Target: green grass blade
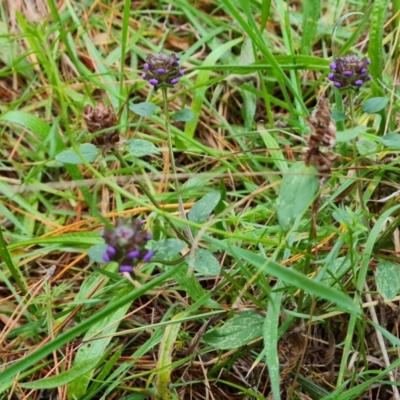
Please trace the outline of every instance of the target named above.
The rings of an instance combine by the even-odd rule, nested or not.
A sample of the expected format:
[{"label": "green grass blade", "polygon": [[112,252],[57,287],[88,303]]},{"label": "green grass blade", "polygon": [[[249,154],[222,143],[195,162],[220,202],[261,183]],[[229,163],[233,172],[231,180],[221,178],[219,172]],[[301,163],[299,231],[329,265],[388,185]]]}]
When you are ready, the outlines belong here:
[{"label": "green grass blade", "polygon": [[377,97],[383,95],[384,91],[381,87],[382,78],[384,66],[384,53],[382,41],[383,41],[383,32],[385,20],[385,16],[389,5],[389,0],[376,0],[373,4],[373,8],[372,12],[368,46],[368,55],[371,60],[371,64],[368,68],[373,79],[372,83],[372,96]]},{"label": "green grass blade", "polygon": [[321,7],[321,0],[310,0],[302,3],[303,5],[303,17],[302,34],[300,48],[300,53],[306,55],[311,54],[312,49],[316,35],[317,31],[318,23],[320,17]]}]

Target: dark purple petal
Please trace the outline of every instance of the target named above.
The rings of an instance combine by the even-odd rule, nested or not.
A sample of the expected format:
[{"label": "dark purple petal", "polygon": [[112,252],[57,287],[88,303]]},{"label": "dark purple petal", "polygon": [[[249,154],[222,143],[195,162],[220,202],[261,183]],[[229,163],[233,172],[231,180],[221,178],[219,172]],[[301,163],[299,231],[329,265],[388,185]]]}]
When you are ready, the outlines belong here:
[{"label": "dark purple petal", "polygon": [[159,74],[163,74],[167,71],[163,68],[159,68],[155,70],[157,71],[156,72]]},{"label": "dark purple petal", "polygon": [[143,67],[145,70],[149,70],[150,67],[148,63],[145,63],[143,66]]},{"label": "dark purple petal", "polygon": [[148,74],[144,73],[141,75],[142,79],[146,79],[147,75]]},{"label": "dark purple petal", "polygon": [[334,82],[333,83],[335,87],[339,88],[343,85],[339,82],[336,81]]},{"label": "dark purple petal", "polygon": [[151,259],[154,255],[154,252],[151,250],[149,250],[145,255],[143,258],[143,262],[147,262],[151,260]]},{"label": "dark purple petal", "polygon": [[113,246],[109,245],[107,245],[106,251],[109,256],[111,257],[115,255],[116,255],[117,251]]},{"label": "dark purple petal", "polygon": [[103,253],[102,257],[105,262],[110,262],[111,260],[111,259],[108,253],[106,252],[104,253]]},{"label": "dark purple petal", "polygon": [[372,77],[373,76],[369,75],[364,79],[369,80],[373,79],[372,78]]},{"label": "dark purple petal", "polygon": [[148,233],[147,231],[145,239],[147,240],[147,241],[152,239],[152,235],[149,231]]},{"label": "dark purple petal", "polygon": [[133,271],[133,267],[129,265],[121,265],[119,268],[119,272],[122,273],[132,273]]},{"label": "dark purple petal", "polygon": [[367,71],[367,69],[366,68],[362,68],[360,71],[361,74],[365,74]]},{"label": "dark purple petal", "polygon": [[179,67],[180,66],[178,62],[174,62],[176,63],[173,63],[174,68],[175,67]]},{"label": "dark purple petal", "polygon": [[328,77],[329,80],[333,81],[334,79],[335,74],[333,73],[329,73],[327,77]]},{"label": "dark purple petal", "polygon": [[158,84],[158,80],[156,79],[150,79],[149,82],[152,86],[156,86]]},{"label": "dark purple petal", "polygon": [[174,78],[170,80],[170,84],[173,85],[177,84],[179,81],[179,79],[178,78]]},{"label": "dark purple petal", "polygon": [[180,70],[178,72],[179,76],[183,76],[184,75],[184,71]]},{"label": "dark purple petal", "polygon": [[362,81],[364,80],[356,80],[354,83],[354,85],[360,87],[358,86],[362,86],[364,82]]},{"label": "dark purple petal", "polygon": [[140,251],[138,250],[132,250],[134,251],[130,251],[127,255],[127,258],[130,259],[138,258],[140,255]]},{"label": "dark purple petal", "polygon": [[370,65],[371,63],[371,62],[370,58],[367,58],[367,64]]},{"label": "dark purple petal", "polygon": [[178,62],[180,59],[180,57],[176,55],[175,54],[175,58]]},{"label": "dark purple petal", "polygon": [[337,64],[335,62],[331,62],[329,66],[331,70],[336,70],[337,68]]},{"label": "dark purple petal", "polygon": [[353,72],[348,70],[344,71],[343,70],[343,75],[345,76],[349,76],[348,77],[353,75]]}]

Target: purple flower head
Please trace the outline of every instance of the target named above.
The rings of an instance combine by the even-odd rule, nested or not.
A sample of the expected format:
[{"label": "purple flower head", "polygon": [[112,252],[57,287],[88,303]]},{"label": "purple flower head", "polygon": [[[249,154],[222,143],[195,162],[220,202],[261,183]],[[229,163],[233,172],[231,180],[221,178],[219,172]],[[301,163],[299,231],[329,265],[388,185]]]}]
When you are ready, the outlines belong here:
[{"label": "purple flower head", "polygon": [[340,56],[329,65],[332,72],[328,74],[327,78],[332,81],[334,86],[341,89],[352,88],[356,88],[361,86],[367,81],[369,76],[368,71],[368,66],[371,62],[369,58],[363,57],[361,60],[357,55],[352,54],[344,56]]},{"label": "purple flower head", "polygon": [[160,53],[156,55],[148,55],[146,58],[146,63],[142,66],[146,70],[145,74],[142,74],[142,78],[146,80],[153,86],[157,89],[163,86],[170,87],[176,84],[179,80],[178,78],[183,75],[183,71],[179,70],[180,66],[179,62],[180,58],[174,53],[169,55],[164,53]]},{"label": "purple flower head", "polygon": [[139,219],[134,219],[130,221],[119,220],[114,228],[113,226],[105,228],[103,235],[105,242],[107,245],[106,250],[103,254],[103,259],[105,262],[109,262],[113,261],[118,263],[120,272],[126,272],[131,273],[136,265],[141,262],[148,262],[153,256],[153,251],[147,249],[146,246],[151,238],[151,234],[143,229],[143,222]]}]

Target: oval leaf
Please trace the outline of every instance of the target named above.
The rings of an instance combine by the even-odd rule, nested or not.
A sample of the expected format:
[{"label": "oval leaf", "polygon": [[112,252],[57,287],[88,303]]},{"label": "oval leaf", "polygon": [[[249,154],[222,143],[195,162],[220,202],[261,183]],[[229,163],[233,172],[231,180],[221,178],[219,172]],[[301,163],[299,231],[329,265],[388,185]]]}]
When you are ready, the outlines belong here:
[{"label": "oval leaf", "polygon": [[277,202],[277,212],[279,224],[282,230],[287,231],[291,229],[296,219],[303,214],[310,205],[319,187],[319,179],[317,171],[313,165],[308,167],[302,162],[294,164],[284,176],[281,184],[279,196]]},{"label": "oval leaf", "polygon": [[[68,149],[56,155],[55,159],[60,162],[64,164],[79,164],[83,163],[81,157],[72,149]],[[92,162],[96,159],[99,152],[98,148],[92,144],[86,143],[87,144],[82,144],[78,147],[83,158],[88,162]]]},{"label": "oval leaf", "polygon": [[157,243],[153,246],[153,250],[156,258],[167,259],[179,254],[185,248],[186,244],[182,240],[170,238],[171,239],[166,239],[155,242]]},{"label": "oval leaf", "polygon": [[400,291],[400,268],[398,264],[388,261],[383,261],[378,264],[376,271],[376,283],[378,292],[386,299],[389,300],[395,297]]},{"label": "oval leaf", "polygon": [[151,142],[145,140],[137,139],[132,139],[127,142],[127,149],[130,154],[136,157],[142,157],[153,154],[159,154],[159,151],[155,145]]},{"label": "oval leaf", "polygon": [[336,141],[337,143],[342,142],[347,142],[357,137],[361,134],[366,132],[368,128],[364,126],[357,126],[356,128],[340,131],[339,130],[336,134]]},{"label": "oval leaf", "polygon": [[177,121],[185,121],[183,122],[192,121],[194,118],[194,114],[192,110],[188,109],[182,109],[179,111],[171,115],[171,119]]},{"label": "oval leaf", "polygon": [[389,98],[385,97],[376,97],[369,99],[363,103],[362,110],[362,111],[366,113],[371,114],[377,113],[385,108],[389,102]]},{"label": "oval leaf", "polygon": [[98,244],[90,247],[87,252],[90,259],[95,262],[104,264],[105,262],[103,259],[103,254],[105,253],[107,246],[108,245],[104,243],[102,244]]},{"label": "oval leaf", "polygon": [[194,205],[191,209],[188,214],[188,218],[190,221],[199,223],[204,221],[210,216],[214,209],[220,201],[221,195],[219,192],[213,192],[207,194],[202,198],[194,204]]},{"label": "oval leaf", "polygon": [[384,136],[380,138],[381,144],[382,142],[385,146],[395,148],[400,148],[400,134],[394,133],[389,133]]},{"label": "oval leaf", "polygon": [[140,116],[150,116],[156,113],[157,108],[158,108],[154,103],[148,102],[141,102],[143,103],[130,104],[129,109],[135,113]]},{"label": "oval leaf", "polygon": [[207,250],[201,249],[197,250],[193,259],[188,255],[187,260],[191,268],[192,268],[199,273],[204,276],[214,276],[219,274],[221,268],[219,263],[213,255]]},{"label": "oval leaf", "polygon": [[245,311],[236,315],[231,319],[225,323],[223,327],[210,330],[210,331],[203,335],[202,339],[206,343],[216,349],[231,349],[243,346],[263,335],[263,326],[265,318],[254,311]]}]

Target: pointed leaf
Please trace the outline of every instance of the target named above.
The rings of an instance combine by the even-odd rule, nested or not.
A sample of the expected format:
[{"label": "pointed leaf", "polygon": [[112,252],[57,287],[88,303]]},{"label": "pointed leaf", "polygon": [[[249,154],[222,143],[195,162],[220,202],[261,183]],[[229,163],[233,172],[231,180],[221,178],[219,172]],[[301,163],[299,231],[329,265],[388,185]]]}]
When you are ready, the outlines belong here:
[{"label": "pointed leaf", "polygon": [[137,139],[130,139],[127,143],[127,151],[132,155],[136,157],[143,157],[152,154],[159,154],[159,151],[155,145],[151,142],[145,140]]},{"label": "pointed leaf", "polygon": [[221,268],[219,263],[210,251],[202,249],[196,251],[194,258],[195,259],[191,259],[190,256],[186,258],[190,266],[199,273],[204,276],[214,276],[219,274]]},{"label": "pointed leaf", "polygon": [[[72,148],[59,153],[55,158],[56,160],[64,164],[80,164],[84,162],[79,155]],[[79,145],[79,150],[83,158],[89,163],[95,161],[99,152],[99,151],[95,145],[88,143]]]},{"label": "pointed leaf", "polygon": [[301,217],[302,215],[310,205],[319,187],[319,180],[316,168],[313,166],[307,166],[302,162],[294,164],[284,176],[282,182],[280,189],[280,193],[277,202],[277,209],[279,225],[285,232],[290,230],[298,217]]},{"label": "pointed leaf", "polygon": [[204,221],[210,216],[214,209],[220,201],[221,195],[219,192],[213,192],[207,194],[202,198],[194,204],[194,205],[191,209],[188,214],[188,218],[190,221],[199,223]]},{"label": "pointed leaf", "polygon": [[220,328],[213,329],[204,334],[202,338],[204,342],[216,349],[231,349],[243,346],[260,337],[263,335],[263,328],[265,317],[253,311],[245,311],[236,315],[228,321]]}]

